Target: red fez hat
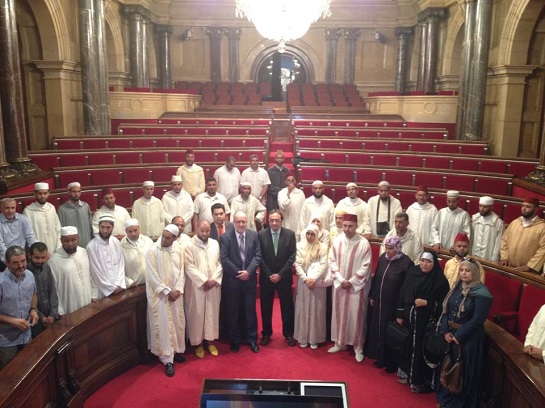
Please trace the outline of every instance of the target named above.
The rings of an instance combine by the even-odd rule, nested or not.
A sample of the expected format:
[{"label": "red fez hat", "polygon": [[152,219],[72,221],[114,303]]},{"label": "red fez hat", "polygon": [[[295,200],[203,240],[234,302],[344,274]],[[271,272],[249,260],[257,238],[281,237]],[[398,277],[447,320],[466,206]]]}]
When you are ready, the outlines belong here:
[{"label": "red fez hat", "polygon": [[358,222],[357,215],[353,214],[344,214],[343,217],[343,221],[353,222],[357,223]]},{"label": "red fez hat", "polygon": [[193,149],[190,149],[190,148],[186,150],[185,154],[194,154],[194,153]]},{"label": "red fez hat", "polygon": [[428,190],[427,186],[423,185],[419,185],[417,188],[417,192],[419,191],[423,191],[427,194],[428,194]]},{"label": "red fez hat", "polygon": [[102,196],[109,195],[107,194],[112,194],[114,193],[111,187],[106,187],[101,190],[101,191]]},{"label": "red fez hat", "polygon": [[539,200],[537,198],[533,197],[527,197],[523,199],[523,203],[524,202],[535,205],[535,206],[539,206]]},{"label": "red fez hat", "polygon": [[469,243],[469,239],[466,233],[458,233],[455,237],[454,242],[465,242]]}]

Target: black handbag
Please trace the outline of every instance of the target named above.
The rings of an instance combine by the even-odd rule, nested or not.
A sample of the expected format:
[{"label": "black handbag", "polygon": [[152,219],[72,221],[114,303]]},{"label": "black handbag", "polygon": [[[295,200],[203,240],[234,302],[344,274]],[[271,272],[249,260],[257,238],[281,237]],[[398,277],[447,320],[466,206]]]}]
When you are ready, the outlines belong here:
[{"label": "black handbag", "polygon": [[430,322],[426,327],[422,346],[423,356],[426,363],[430,368],[435,368],[439,366],[448,348],[448,344],[443,335],[438,332],[438,324],[434,322]]},{"label": "black handbag", "polygon": [[385,342],[386,346],[396,353],[404,356],[409,354],[410,348],[410,342],[411,334],[409,330],[404,326],[398,324],[394,321],[390,321],[387,326],[386,331]]}]

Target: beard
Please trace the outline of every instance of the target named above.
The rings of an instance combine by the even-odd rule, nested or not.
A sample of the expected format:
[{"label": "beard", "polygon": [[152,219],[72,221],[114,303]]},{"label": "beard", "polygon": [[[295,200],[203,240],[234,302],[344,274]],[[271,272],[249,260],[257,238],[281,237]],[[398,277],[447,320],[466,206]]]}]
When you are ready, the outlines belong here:
[{"label": "beard", "polygon": [[73,254],[77,252],[77,246],[73,248],[64,248],[63,246],[63,248],[67,254]]}]

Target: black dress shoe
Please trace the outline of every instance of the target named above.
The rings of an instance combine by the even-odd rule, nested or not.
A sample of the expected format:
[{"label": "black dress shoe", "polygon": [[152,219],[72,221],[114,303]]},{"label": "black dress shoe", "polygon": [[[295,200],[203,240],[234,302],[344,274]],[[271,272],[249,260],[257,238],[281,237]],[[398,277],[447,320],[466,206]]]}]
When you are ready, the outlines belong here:
[{"label": "black dress shoe", "polygon": [[374,366],[380,369],[384,368],[386,366],[380,361],[378,360],[373,363]]},{"label": "black dress shoe", "polygon": [[263,336],[260,342],[261,347],[262,346],[266,346],[270,343],[271,339],[271,337],[269,336]]},{"label": "black dress shoe", "polygon": [[390,374],[395,373],[398,371],[397,367],[388,367],[388,365],[385,369],[386,373]]},{"label": "black dress shoe", "polygon": [[173,377],[175,373],[174,371],[174,367],[173,363],[167,363],[165,366],[165,372],[168,377]]},{"label": "black dress shoe", "polygon": [[287,342],[290,347],[294,347],[296,344],[296,342],[294,338],[290,336],[286,338]]},{"label": "black dress shoe", "polygon": [[174,356],[174,361],[178,363],[184,363],[186,360],[185,356],[184,356],[180,353],[175,353]]},{"label": "black dress shoe", "polygon": [[252,352],[257,353],[259,352],[259,347],[256,342],[251,342],[250,344],[249,342],[250,349],[251,347]]},{"label": "black dress shoe", "polygon": [[233,352],[238,352],[239,350],[239,344],[233,343],[232,343],[230,347],[230,351]]}]

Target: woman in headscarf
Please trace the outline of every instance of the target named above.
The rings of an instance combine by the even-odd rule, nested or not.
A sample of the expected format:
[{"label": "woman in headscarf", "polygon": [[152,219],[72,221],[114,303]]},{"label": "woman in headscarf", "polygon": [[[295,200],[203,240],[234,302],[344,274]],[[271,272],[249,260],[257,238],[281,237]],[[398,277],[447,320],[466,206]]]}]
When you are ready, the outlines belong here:
[{"label": "woman in headscarf", "polygon": [[485,369],[485,361],[487,357],[484,323],[489,313],[492,304],[493,298],[489,291],[481,281],[479,266],[474,260],[469,259],[461,262],[459,269],[459,274],[457,282],[447,295],[443,303],[443,313],[441,317],[440,333],[444,335],[445,340],[451,344],[450,352],[452,361],[457,358],[461,347],[462,364],[463,370],[462,391],[458,394],[451,394],[442,386],[438,387],[437,398],[440,407],[480,407],[480,395],[483,390],[483,381],[486,374]]},{"label": "woman in headscarf", "polygon": [[319,229],[317,225],[312,224],[302,231],[303,238],[297,245],[295,267],[298,278],[295,306],[295,323],[294,338],[299,342],[301,347],[307,347],[310,342],[311,349],[316,349],[319,344],[326,341],[326,290],[328,270],[328,246],[318,240]]},{"label": "woman in headscarf", "polygon": [[392,373],[397,371],[396,361],[391,352],[386,350],[385,343],[386,328],[389,322],[395,320],[397,304],[401,287],[409,270],[415,265],[408,256],[403,253],[401,240],[396,235],[385,240],[385,252],[380,257],[378,261],[375,274],[372,279],[369,300],[370,305],[368,318],[369,324],[367,333],[366,350],[367,356],[375,360],[374,365],[379,368],[386,368],[387,372]]},{"label": "woman in headscarf", "polygon": [[[329,231],[324,228],[324,224],[322,216],[319,212],[314,212],[316,213],[312,213],[309,224],[307,228],[311,225],[315,225],[318,226],[319,230],[317,237],[320,242],[326,244],[329,249],[330,242]],[[303,241],[305,240],[305,236],[303,232],[301,232],[301,236],[300,240]]]},{"label": "woman in headscarf", "polygon": [[412,348],[409,356],[398,356],[398,382],[410,384],[412,393],[426,393],[433,392],[435,385],[434,371],[426,365],[422,351],[422,345],[426,327],[431,322],[437,321],[441,313],[443,301],[449,290],[449,284],[441,269],[435,252],[425,251],[421,254],[419,264],[411,268],[401,288],[397,311],[397,323],[408,328],[412,335],[411,340]]}]

